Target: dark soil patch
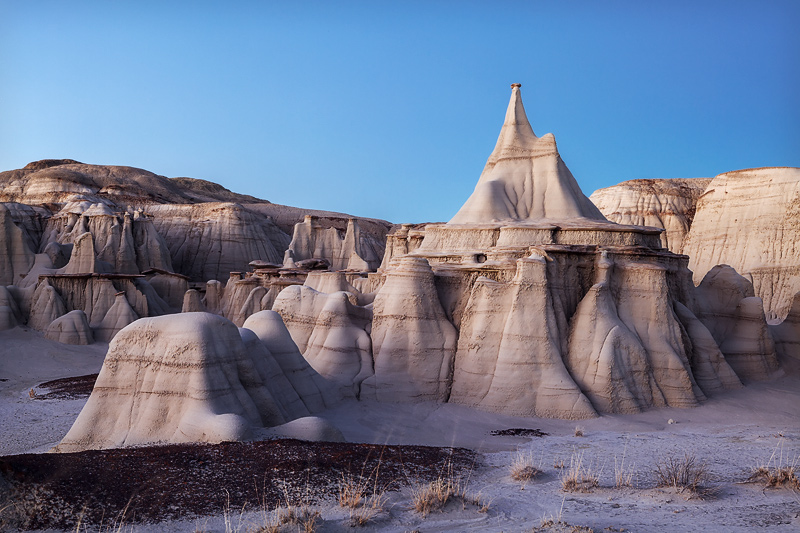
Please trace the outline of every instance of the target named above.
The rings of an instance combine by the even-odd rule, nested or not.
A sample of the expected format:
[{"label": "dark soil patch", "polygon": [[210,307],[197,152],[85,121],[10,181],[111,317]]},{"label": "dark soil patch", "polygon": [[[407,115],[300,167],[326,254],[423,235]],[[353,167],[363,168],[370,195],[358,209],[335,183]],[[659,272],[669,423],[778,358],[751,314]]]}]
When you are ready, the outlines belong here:
[{"label": "dark soil patch", "polygon": [[36,392],[34,399],[75,399],[88,397],[91,393],[98,375],[97,373],[89,375],[57,379],[40,384],[35,388],[47,391],[43,393]]},{"label": "dark soil patch", "polygon": [[412,481],[432,481],[446,471],[457,475],[474,467],[477,455],[470,450],[419,446],[388,446],[342,443],[317,443],[292,440],[269,441],[207,445],[188,444],[56,454],[30,454],[0,457],[0,487],[6,482],[10,487],[10,498],[15,504],[13,511],[14,526],[23,529],[48,528],[74,528],[82,514],[84,524],[108,522],[125,514],[125,523],[150,522],[202,515],[220,514],[227,504],[232,509],[272,509],[282,504],[311,503],[327,495],[335,495],[343,474],[377,476],[377,484],[369,483],[368,489],[393,490]]},{"label": "dark soil patch", "polygon": [[538,429],[516,428],[509,428],[511,429],[499,430],[490,431],[490,435],[495,436],[512,436],[535,437],[540,437],[547,436],[548,434]]}]

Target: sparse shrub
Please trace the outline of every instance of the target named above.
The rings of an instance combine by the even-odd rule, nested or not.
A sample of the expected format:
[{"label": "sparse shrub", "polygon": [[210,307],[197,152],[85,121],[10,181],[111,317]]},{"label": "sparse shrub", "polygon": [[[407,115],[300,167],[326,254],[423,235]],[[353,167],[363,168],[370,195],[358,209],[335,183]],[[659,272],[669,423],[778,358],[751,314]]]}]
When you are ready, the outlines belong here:
[{"label": "sparse shrub", "polygon": [[363,500],[363,504],[360,507],[351,509],[350,516],[350,523],[352,527],[360,526],[364,526],[375,519],[384,512],[387,498],[384,492],[375,492]]},{"label": "sparse shrub", "polygon": [[341,507],[347,507],[353,509],[358,507],[362,502],[366,488],[367,482],[360,476],[357,478],[350,474],[342,474],[342,479],[339,485],[338,502]]},{"label": "sparse shrub", "polygon": [[512,462],[510,469],[510,477],[514,480],[522,483],[523,485],[532,480],[541,474],[541,469],[534,464],[534,459],[532,454],[527,454],[518,453]]},{"label": "sparse shrub", "polygon": [[562,489],[567,492],[590,492],[599,485],[599,474],[594,471],[590,466],[584,465],[583,452],[575,453],[571,456],[569,469],[564,474],[561,479]]},{"label": "sparse shrub", "polygon": [[766,464],[754,468],[746,482],[763,482],[766,488],[788,488],[794,490],[800,490],[800,480],[797,475],[798,465],[800,461],[800,455],[790,460],[788,456],[784,457],[783,447],[784,443],[782,438]]},{"label": "sparse shrub", "polygon": [[700,497],[710,494],[710,490],[707,486],[709,479],[709,472],[707,466],[704,462],[698,462],[694,455],[685,454],[683,458],[669,457],[657,463],[655,472],[658,487],[671,487],[676,489],[680,492],[689,492]]},{"label": "sparse shrub", "polygon": [[488,512],[490,504],[482,499],[481,494],[470,494],[465,485],[460,480],[454,479],[452,474],[444,477],[440,476],[437,480],[417,487],[412,492],[412,506],[415,511],[425,516],[434,511],[441,510],[449,501],[459,501],[465,506],[469,504],[477,506],[480,512]]}]

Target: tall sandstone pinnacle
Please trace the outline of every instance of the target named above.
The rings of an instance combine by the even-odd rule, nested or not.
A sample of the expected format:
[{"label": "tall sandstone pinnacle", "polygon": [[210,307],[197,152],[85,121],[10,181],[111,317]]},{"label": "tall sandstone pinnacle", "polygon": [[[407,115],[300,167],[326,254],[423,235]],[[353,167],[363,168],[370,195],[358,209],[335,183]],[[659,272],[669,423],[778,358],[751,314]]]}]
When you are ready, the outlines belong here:
[{"label": "tall sandstone pinnacle", "polygon": [[472,195],[451,220],[449,224],[484,223],[500,221],[546,219],[557,220],[583,218],[605,221],[605,217],[582,192],[575,179],[559,155],[554,136],[549,133],[540,138],[536,136],[527,118],[520,94],[520,84],[513,84],[511,97],[503,125],[494,150],[488,160]]}]

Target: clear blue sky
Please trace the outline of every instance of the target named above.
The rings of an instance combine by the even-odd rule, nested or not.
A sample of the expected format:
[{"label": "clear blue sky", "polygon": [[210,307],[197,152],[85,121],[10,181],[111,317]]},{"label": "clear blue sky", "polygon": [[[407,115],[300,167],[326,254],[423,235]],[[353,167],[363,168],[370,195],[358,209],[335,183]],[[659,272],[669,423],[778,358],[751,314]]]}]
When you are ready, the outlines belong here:
[{"label": "clear blue sky", "polygon": [[731,1],[605,2],[504,1],[224,2],[0,1],[0,170],[13,169],[42,158],[73,158],[87,163],[131,165],[171,177],[186,176],[216,181],[233,190],[280,203],[408,222],[448,220],[470,194],[499,134],[512,83],[520,82],[526,109],[537,134],[555,133],[561,155],[586,193],[631,178],[702,177],[747,167],[800,165],[800,1]]}]

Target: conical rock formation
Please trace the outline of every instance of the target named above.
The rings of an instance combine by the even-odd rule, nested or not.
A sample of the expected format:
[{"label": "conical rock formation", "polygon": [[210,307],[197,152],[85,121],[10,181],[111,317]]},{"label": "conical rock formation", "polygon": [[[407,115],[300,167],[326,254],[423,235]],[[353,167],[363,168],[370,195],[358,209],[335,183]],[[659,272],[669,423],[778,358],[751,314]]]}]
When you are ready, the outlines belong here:
[{"label": "conical rock formation", "polygon": [[542,219],[561,220],[584,218],[605,221],[605,218],[590,200],[584,196],[577,183],[558,153],[554,137],[551,133],[540,138],[535,135],[525,113],[518,84],[514,84],[504,123],[495,148],[489,158],[473,193],[448,224],[469,224]]},{"label": "conical rock formation", "polygon": [[387,273],[386,281],[375,297],[372,336],[375,375],[363,383],[363,388],[373,390],[379,401],[419,401],[424,400],[447,401],[450,391],[457,337],[457,331],[448,320],[440,303],[434,283],[434,274],[426,259],[406,256],[400,259],[395,268]]},{"label": "conical rock formation", "polygon": [[50,323],[45,332],[45,338],[65,344],[78,345],[86,345],[94,343],[94,338],[85,313],[81,310],[75,310],[67,313]]}]

